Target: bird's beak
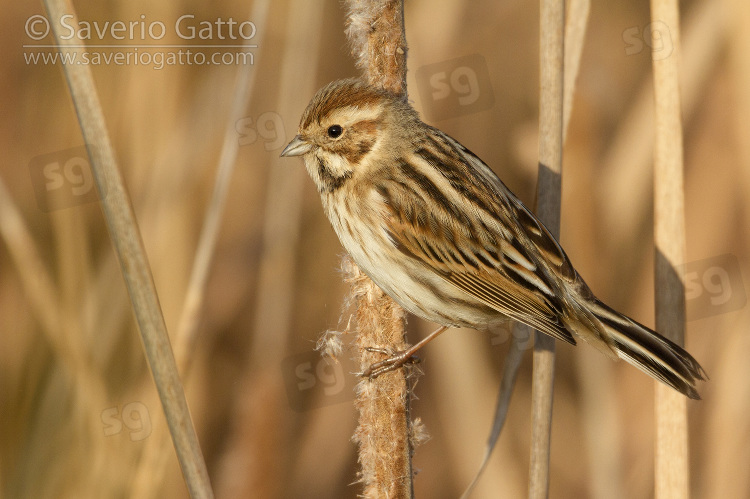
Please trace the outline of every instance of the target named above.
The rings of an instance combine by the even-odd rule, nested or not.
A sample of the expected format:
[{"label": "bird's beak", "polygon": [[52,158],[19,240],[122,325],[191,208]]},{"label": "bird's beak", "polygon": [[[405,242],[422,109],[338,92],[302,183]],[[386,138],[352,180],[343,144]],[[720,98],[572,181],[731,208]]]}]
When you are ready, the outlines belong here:
[{"label": "bird's beak", "polygon": [[312,145],[308,142],[300,135],[296,135],[289,144],[285,147],[280,156],[284,157],[289,156],[299,156],[303,155],[308,152],[312,149]]}]

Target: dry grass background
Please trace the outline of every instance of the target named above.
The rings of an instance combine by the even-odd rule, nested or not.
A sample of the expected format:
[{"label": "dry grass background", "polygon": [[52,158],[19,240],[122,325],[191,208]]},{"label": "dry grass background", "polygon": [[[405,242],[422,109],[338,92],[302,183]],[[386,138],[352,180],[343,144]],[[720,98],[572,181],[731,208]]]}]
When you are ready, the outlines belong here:
[{"label": "dry grass background", "polygon": [[[298,161],[277,159],[282,147],[293,137],[300,114],[316,88],[333,79],[357,74],[343,32],[344,15],[337,2],[274,1],[256,36],[254,89],[244,116],[267,127],[254,142],[246,121],[237,138],[242,141],[199,323],[190,374],[185,379],[187,395],[217,497],[354,497],[361,489],[352,483],[356,469],[350,365],[338,371],[324,366],[312,377],[318,358],[309,353],[322,330],[337,328],[346,287],[337,269],[342,251],[319,206],[317,194]],[[26,65],[24,25],[29,16],[44,13],[40,4],[6,4],[0,35],[5,49],[0,54],[0,143],[5,154],[0,169],[0,493],[8,498],[106,497],[187,497],[177,462],[163,435],[166,429],[144,359],[126,293],[100,211],[95,202],[47,212],[40,210],[29,170],[33,158],[84,145],[59,66]],[[647,3],[611,2],[593,4],[564,158],[561,241],[577,268],[600,298],[648,325],[653,325],[652,146],[652,97],[649,49],[633,54],[631,34],[650,23]],[[237,66],[177,65],[159,71],[149,67],[104,65],[92,67],[111,136],[137,215],[170,333],[177,327],[231,106]],[[682,53],[686,171],[685,182],[688,262],[707,262],[729,252],[737,257],[748,290],[750,231],[750,58],[750,7],[741,0],[683,2]],[[494,103],[486,110],[432,122],[479,154],[525,202],[532,204],[536,178],[538,95],[538,10],[527,2],[476,2],[408,0],[406,6],[410,98],[421,112],[426,106],[415,79],[420,67],[478,53],[489,71]],[[587,347],[558,346],[550,497],[650,497],[653,493],[653,382],[629,366],[611,363]],[[504,336],[453,330],[426,347],[412,415],[421,417],[433,439],[416,449],[416,497],[457,497],[478,467],[489,428],[507,342]],[[750,363],[750,306],[688,322],[687,347],[707,369],[712,381],[701,386],[702,402],[689,402],[691,488],[697,498],[750,496]],[[503,433],[475,497],[523,497],[527,493],[531,356],[526,356]],[[160,20],[170,27],[182,14],[194,14],[197,20],[246,19],[253,5],[227,1],[214,4],[134,1],[126,5],[86,2],[75,5],[82,20]],[[413,341],[433,326],[414,318],[408,321]],[[139,464],[150,451],[165,457],[165,466]]]}]

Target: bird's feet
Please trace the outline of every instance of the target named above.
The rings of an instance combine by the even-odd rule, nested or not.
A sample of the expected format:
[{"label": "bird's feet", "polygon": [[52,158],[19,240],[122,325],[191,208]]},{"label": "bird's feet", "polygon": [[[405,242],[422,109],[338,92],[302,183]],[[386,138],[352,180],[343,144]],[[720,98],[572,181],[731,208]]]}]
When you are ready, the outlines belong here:
[{"label": "bird's feet", "polygon": [[413,354],[413,349],[409,349],[395,352],[382,348],[368,347],[364,350],[375,353],[380,353],[388,356],[386,359],[372,364],[364,371],[359,374],[362,377],[366,377],[372,379],[376,378],[381,375],[395,370],[403,366],[408,363],[414,363],[419,362],[419,358]]}]

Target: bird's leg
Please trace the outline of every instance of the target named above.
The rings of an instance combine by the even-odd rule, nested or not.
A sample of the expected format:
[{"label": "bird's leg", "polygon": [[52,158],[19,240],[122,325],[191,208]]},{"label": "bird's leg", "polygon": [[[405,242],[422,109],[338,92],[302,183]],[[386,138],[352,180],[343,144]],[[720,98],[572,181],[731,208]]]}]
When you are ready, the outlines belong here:
[{"label": "bird's leg", "polygon": [[387,354],[391,356],[381,361],[371,365],[363,372],[359,376],[367,377],[372,379],[391,371],[398,369],[408,362],[414,362],[413,355],[420,349],[448,328],[448,326],[441,326],[416,344],[405,350],[392,353],[386,350],[372,347],[365,348],[367,351]]}]

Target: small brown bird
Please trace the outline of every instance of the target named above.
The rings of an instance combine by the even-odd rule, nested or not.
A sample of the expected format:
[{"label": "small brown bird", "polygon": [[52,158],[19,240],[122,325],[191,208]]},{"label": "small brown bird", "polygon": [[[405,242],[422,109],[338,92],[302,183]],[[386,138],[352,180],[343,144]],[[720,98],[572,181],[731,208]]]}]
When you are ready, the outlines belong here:
[{"label": "small brown bird", "polygon": [[316,94],[302,116],[298,134],[283,151],[281,156],[302,156],[307,170],[319,190],[324,210],[341,242],[358,266],[385,292],[409,312],[443,326],[411,349],[373,366],[367,374],[376,375],[402,365],[415,350],[448,327],[466,327],[484,330],[511,318],[558,339],[575,345],[579,337],[613,358],[621,358],[691,398],[699,399],[694,383],[706,375],[697,361],[681,347],[599,301],[581,278],[554,237],[482,160],[450,136],[422,122],[405,98],[372,87],[355,78],[330,83]]}]

